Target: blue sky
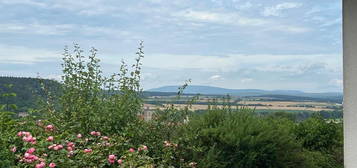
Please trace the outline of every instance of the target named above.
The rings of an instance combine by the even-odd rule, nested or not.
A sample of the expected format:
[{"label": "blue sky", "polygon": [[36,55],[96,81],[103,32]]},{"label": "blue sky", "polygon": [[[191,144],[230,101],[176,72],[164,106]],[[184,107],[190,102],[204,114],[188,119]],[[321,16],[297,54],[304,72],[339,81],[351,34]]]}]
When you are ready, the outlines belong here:
[{"label": "blue sky", "polygon": [[0,0],[0,75],[27,76],[33,77],[39,75],[46,78],[60,79],[61,71],[61,54],[65,45],[71,46],[74,42],[79,43],[86,52],[93,46],[99,50],[99,57],[102,61],[101,65],[106,74],[117,72],[122,58],[130,63],[134,60],[136,49],[140,40],[144,40],[145,46],[145,53],[142,86],[146,89],[167,85],[178,85],[190,78],[193,85],[206,85],[240,89],[248,88],[273,90],[278,89],[291,89],[311,92],[342,91],[342,79],[341,0],[178,0]]}]

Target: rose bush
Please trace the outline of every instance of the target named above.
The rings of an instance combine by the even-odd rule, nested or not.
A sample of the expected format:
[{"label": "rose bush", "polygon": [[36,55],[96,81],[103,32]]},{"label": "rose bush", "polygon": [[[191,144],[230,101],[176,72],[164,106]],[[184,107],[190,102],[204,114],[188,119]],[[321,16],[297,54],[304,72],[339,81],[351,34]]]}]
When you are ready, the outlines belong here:
[{"label": "rose bush", "polygon": [[[159,166],[159,164],[155,164],[153,158],[148,155],[150,149],[147,145],[131,146],[125,137],[114,135],[102,135],[102,133],[98,131],[94,131],[87,133],[75,133],[71,134],[65,133],[58,129],[52,124],[44,126],[41,120],[41,124],[38,124],[27,131],[21,130],[13,137],[16,137],[14,142],[9,149],[15,157],[15,166],[22,167],[34,167],[38,168],[51,167],[149,167],[154,167]],[[172,144],[168,142],[164,142],[161,146],[168,148],[178,144]],[[193,167],[186,163],[187,167]]]},{"label": "rose bush", "polygon": [[[31,124],[32,122],[26,122],[22,124],[22,128],[28,128],[27,130],[23,129],[13,135],[14,141],[8,150],[14,155],[14,167],[33,167],[37,168],[52,167],[141,167],[145,168],[158,167],[166,167],[165,158],[162,158],[161,162],[154,162],[154,158],[149,155],[151,148],[144,144],[136,146],[132,145],[127,138],[117,135],[105,135],[99,131],[93,131],[86,133],[69,133],[68,131],[64,131],[51,124],[45,124],[45,121],[37,121],[36,124]],[[164,140],[161,145],[165,149],[162,152],[166,153],[166,158],[173,158],[175,149],[179,145]],[[186,163],[182,162],[181,167],[195,167],[190,163]]]}]

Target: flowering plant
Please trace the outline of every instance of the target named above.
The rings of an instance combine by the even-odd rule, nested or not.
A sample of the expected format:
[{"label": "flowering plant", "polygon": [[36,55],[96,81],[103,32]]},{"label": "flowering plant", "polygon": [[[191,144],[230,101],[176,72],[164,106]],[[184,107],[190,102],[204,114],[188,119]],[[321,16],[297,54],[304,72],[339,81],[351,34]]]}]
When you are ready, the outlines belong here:
[{"label": "flowering plant", "polygon": [[53,125],[49,124],[50,125],[42,126],[38,125],[33,132],[29,131],[19,131],[16,136],[17,136],[15,144],[8,149],[17,157],[17,165],[20,167],[27,167],[44,168],[47,166],[52,168],[55,167],[118,167],[153,167],[153,159],[147,155],[149,148],[145,145],[141,145],[137,147],[129,147],[126,139],[120,136],[102,136],[100,131],[95,131],[85,134],[81,134],[65,135],[68,133],[63,133]]}]

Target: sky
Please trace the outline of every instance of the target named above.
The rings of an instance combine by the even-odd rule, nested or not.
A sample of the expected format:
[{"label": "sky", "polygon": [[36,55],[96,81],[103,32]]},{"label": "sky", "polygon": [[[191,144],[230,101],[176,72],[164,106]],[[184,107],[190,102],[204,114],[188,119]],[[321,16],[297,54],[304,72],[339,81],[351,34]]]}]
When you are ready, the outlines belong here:
[{"label": "sky", "polygon": [[84,51],[89,51],[92,46],[98,49],[98,56],[101,60],[102,69],[106,75],[119,71],[121,60],[132,63],[136,57],[135,53],[141,39],[145,43],[142,76],[142,88],[147,89],[168,85],[182,85],[187,78],[192,80],[191,85],[205,85],[236,89],[297,90],[309,92],[342,92],[342,0],[177,0],[0,0],[0,76],[40,77],[60,80],[63,46],[73,47],[73,43],[78,43]]}]

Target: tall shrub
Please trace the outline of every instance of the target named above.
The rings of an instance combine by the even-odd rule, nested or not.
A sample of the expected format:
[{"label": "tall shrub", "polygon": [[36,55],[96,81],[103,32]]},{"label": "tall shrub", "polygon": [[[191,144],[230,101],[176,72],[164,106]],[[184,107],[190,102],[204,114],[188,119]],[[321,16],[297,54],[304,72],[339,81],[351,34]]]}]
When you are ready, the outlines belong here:
[{"label": "tall shrub", "polygon": [[274,120],[264,118],[254,115],[252,111],[244,108],[235,110],[229,108],[225,109],[214,108],[210,110],[205,114],[192,118],[185,129],[184,134],[179,138],[183,155],[185,160],[190,160],[198,162],[198,167],[227,168],[254,168],[263,167],[267,168],[302,167],[310,167],[308,162],[303,155],[303,151],[300,145],[295,141],[294,136],[288,127],[291,126],[291,121],[278,119]]},{"label": "tall shrub", "polygon": [[123,62],[119,69],[121,73],[115,73],[109,77],[104,77],[100,68],[100,61],[97,57],[97,50],[92,48],[88,57],[83,56],[83,50],[75,43],[73,53],[66,47],[64,51],[63,64],[63,74],[62,78],[63,82],[63,94],[60,101],[60,109],[49,110],[53,122],[68,128],[75,128],[79,131],[88,132],[92,130],[101,129],[101,131],[118,132],[137,118],[137,114],[141,112],[142,103],[139,95],[141,90],[139,84],[140,80],[141,60],[144,54],[143,49],[143,42],[141,42],[137,53],[138,57],[135,63],[131,66],[132,70]]}]

